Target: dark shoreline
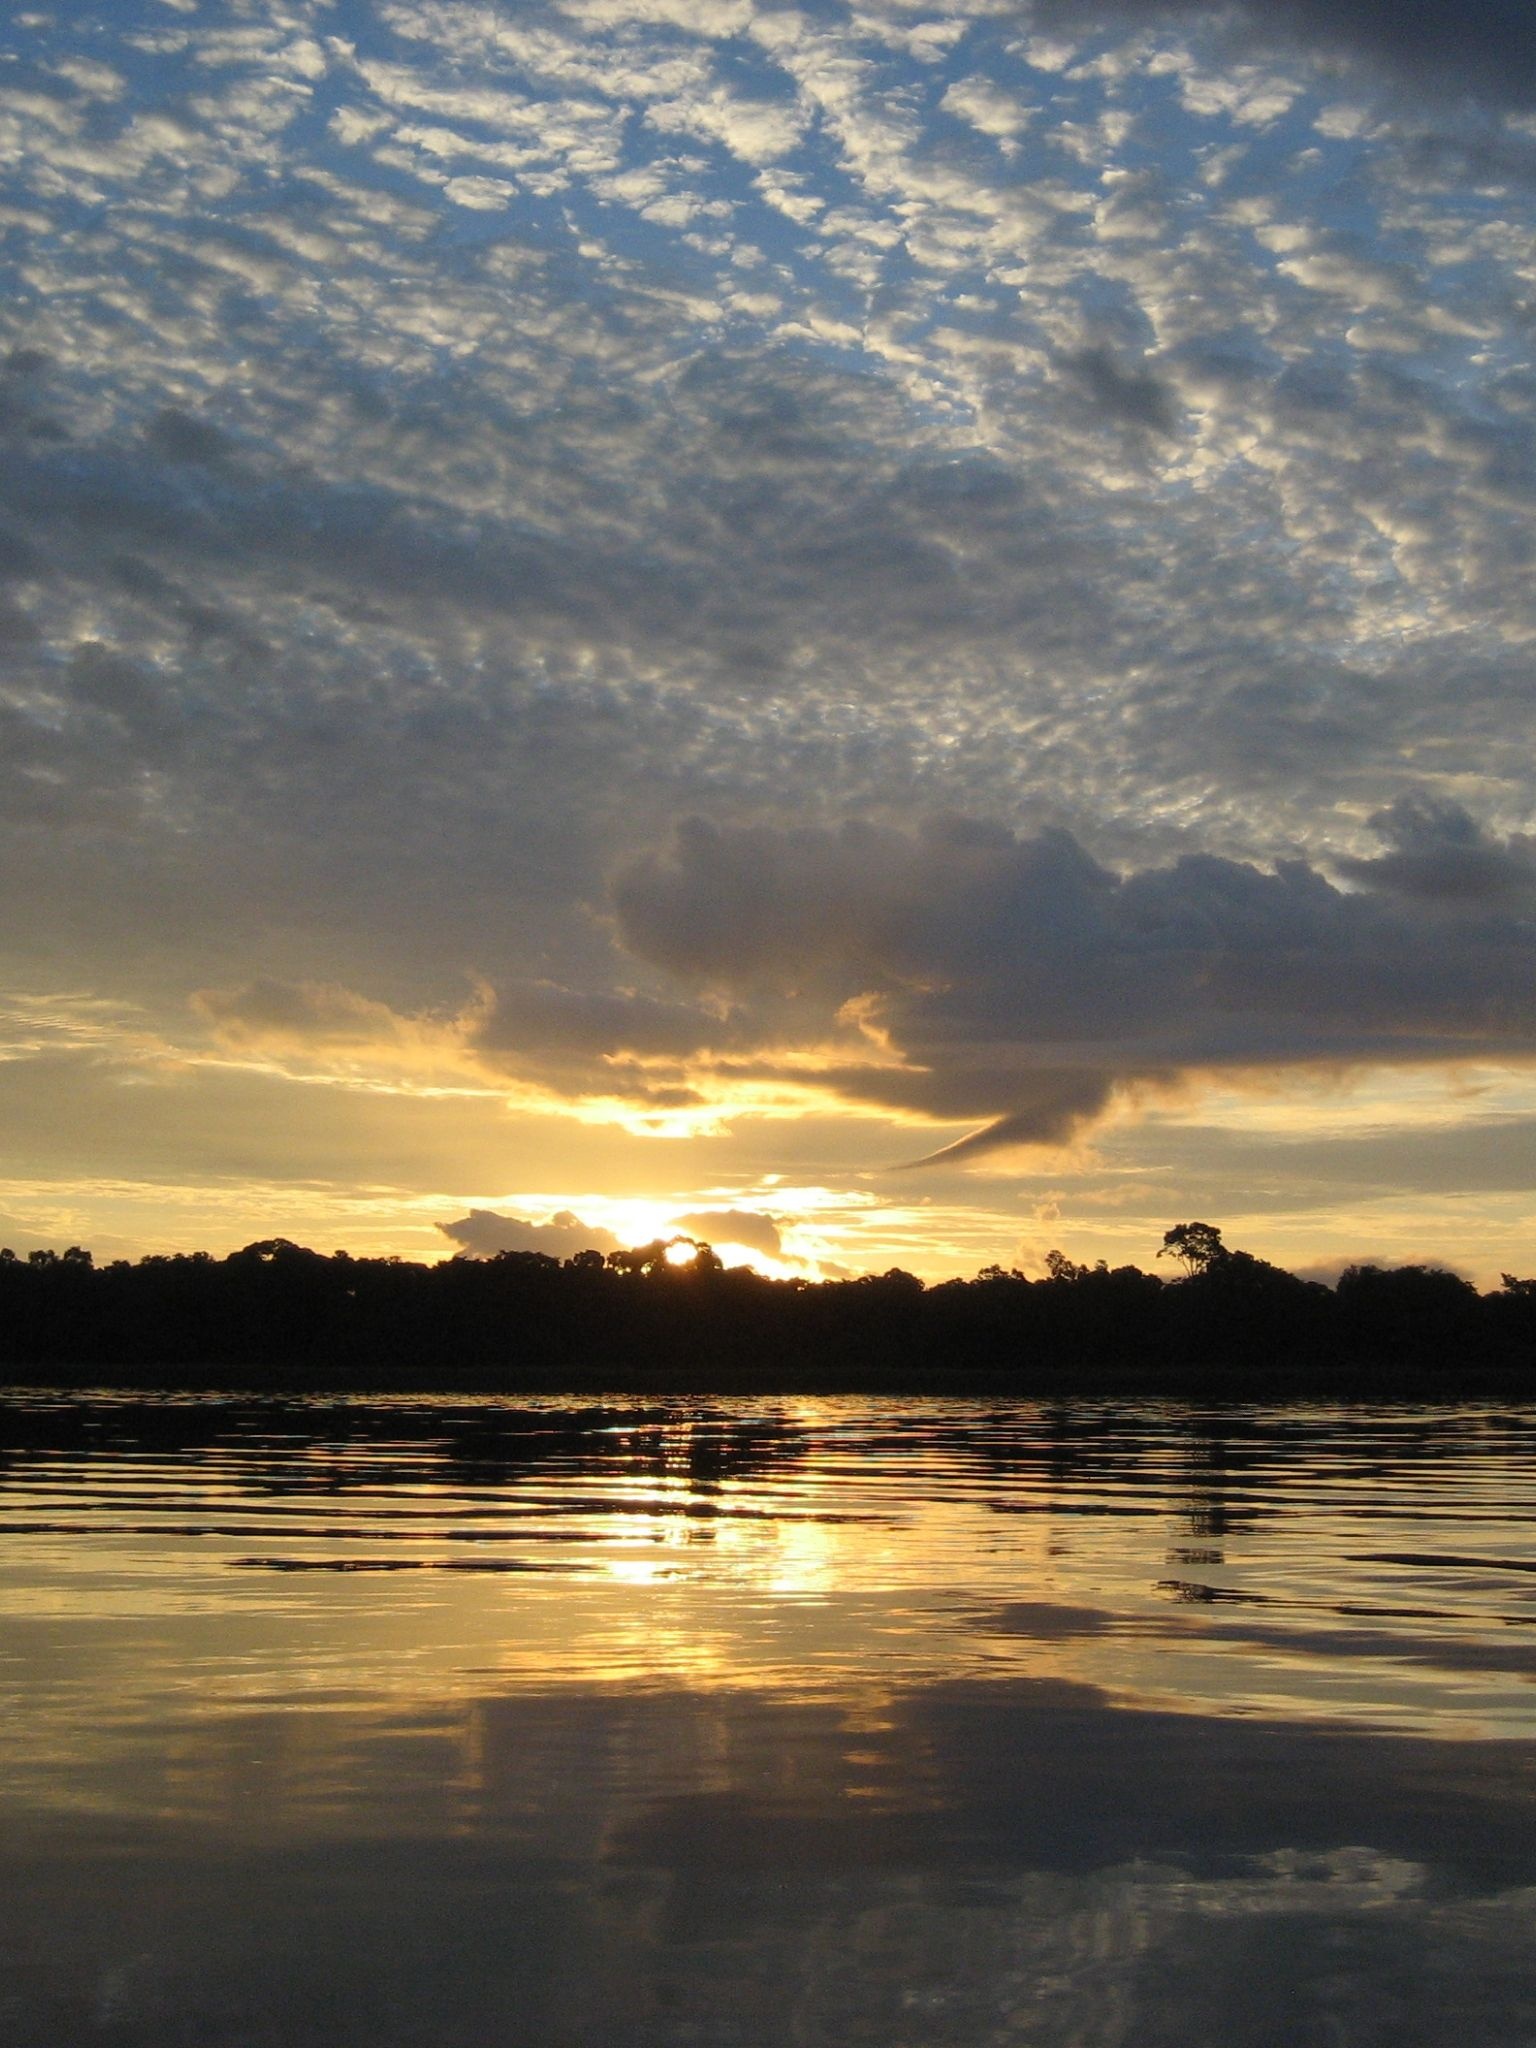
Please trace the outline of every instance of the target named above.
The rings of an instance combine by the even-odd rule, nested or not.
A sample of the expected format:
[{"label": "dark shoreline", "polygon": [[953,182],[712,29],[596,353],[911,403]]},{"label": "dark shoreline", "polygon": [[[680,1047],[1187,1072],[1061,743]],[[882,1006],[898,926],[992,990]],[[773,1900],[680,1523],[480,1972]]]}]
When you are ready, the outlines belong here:
[{"label": "dark shoreline", "polygon": [[1203,1234],[1198,1269],[1173,1281],[1131,1267],[1086,1269],[1052,1253],[1044,1280],[987,1267],[973,1279],[927,1284],[903,1270],[819,1283],[776,1280],[707,1260],[673,1267],[661,1242],[627,1254],[583,1253],[564,1263],[534,1253],[451,1259],[433,1266],[319,1254],[278,1239],[217,1259],[201,1253],[97,1267],[83,1250],[19,1260],[0,1249],[0,1381],[61,1389],[163,1390],[205,1395],[414,1395],[945,1396],[974,1399],[1409,1402],[1536,1399],[1536,1281],[1506,1277],[1503,1288],[1481,1295],[1459,1276],[1432,1268],[1350,1268],[1332,1290],[1223,1247],[1209,1225],[1187,1225],[1169,1235]]}]

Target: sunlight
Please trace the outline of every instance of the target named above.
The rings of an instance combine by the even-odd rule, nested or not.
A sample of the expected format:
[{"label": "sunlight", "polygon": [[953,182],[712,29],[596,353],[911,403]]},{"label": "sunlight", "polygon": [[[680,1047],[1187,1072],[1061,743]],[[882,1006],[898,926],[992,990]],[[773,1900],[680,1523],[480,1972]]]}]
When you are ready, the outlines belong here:
[{"label": "sunlight", "polygon": [[725,1266],[732,1269],[747,1268],[767,1278],[782,1280],[794,1278],[818,1277],[819,1270],[814,1261],[777,1257],[761,1250],[730,1241],[712,1243],[712,1248]]}]

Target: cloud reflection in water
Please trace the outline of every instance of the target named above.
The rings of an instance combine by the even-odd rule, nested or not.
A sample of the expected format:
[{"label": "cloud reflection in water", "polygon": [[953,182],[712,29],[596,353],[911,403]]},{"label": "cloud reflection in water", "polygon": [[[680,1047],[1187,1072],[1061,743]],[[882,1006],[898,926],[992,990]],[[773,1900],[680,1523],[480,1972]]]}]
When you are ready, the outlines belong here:
[{"label": "cloud reflection in water", "polygon": [[[958,1403],[557,1406],[48,1404],[10,1408],[1,1501],[8,1684],[0,1894],[8,1934],[7,2037],[21,2048],[380,2044],[993,2043],[1511,2043],[1536,2022],[1530,1915],[1536,1901],[1535,1752],[1527,1414],[987,1410]],[[1177,1599],[1179,1581],[1233,1598]]]}]

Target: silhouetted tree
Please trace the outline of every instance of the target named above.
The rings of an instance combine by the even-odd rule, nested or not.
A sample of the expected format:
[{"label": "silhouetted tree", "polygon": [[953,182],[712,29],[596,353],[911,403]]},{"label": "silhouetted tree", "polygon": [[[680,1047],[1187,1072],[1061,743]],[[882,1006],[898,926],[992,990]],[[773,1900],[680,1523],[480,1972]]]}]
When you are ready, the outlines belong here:
[{"label": "silhouetted tree", "polygon": [[1354,1355],[1386,1364],[1427,1366],[1452,1370],[1464,1364],[1469,1350],[1476,1346],[1481,1305],[1474,1287],[1456,1273],[1416,1264],[1393,1269],[1356,1265],[1342,1272],[1335,1293],[1343,1340]]},{"label": "silhouetted tree", "polygon": [[[1056,1282],[1073,1283],[1087,1278],[1092,1270],[1089,1266],[1075,1262],[1058,1249],[1053,1248],[1047,1251],[1044,1262],[1048,1279]],[[1101,1260],[1098,1268],[1107,1272],[1107,1263]]]},{"label": "silhouetted tree", "polygon": [[666,1255],[670,1244],[676,1240],[656,1238],[643,1246],[617,1249],[607,1254],[607,1264],[615,1271],[634,1277],[653,1274],[667,1265]]},{"label": "silhouetted tree", "polygon": [[1351,1267],[1333,1292],[1224,1243],[1214,1225],[1185,1222],[1165,1233],[1162,1250],[1185,1268],[1175,1284],[1134,1266],[1083,1265],[1053,1250],[1040,1280],[996,1266],[930,1287],[903,1269],[816,1284],[726,1268],[708,1243],[675,1236],[613,1253],[459,1255],[435,1265],[316,1252],[279,1237],[261,1240],[218,1260],[206,1253],[158,1255],[96,1267],[83,1247],[0,1258],[0,1365],[47,1379],[52,1368],[149,1381],[171,1370],[190,1381],[282,1385],[318,1378],[349,1386],[394,1373],[425,1387],[468,1373],[476,1385],[575,1384],[612,1373],[658,1384],[769,1385],[920,1373],[932,1385],[957,1372],[987,1372],[1014,1389],[1070,1390],[1071,1382],[1254,1389],[1262,1380],[1378,1394],[1399,1384],[1459,1384],[1487,1372],[1536,1392],[1536,1281],[1505,1275],[1502,1288],[1483,1297],[1457,1275],[1427,1267]]},{"label": "silhouetted tree", "polygon": [[1220,1229],[1207,1223],[1196,1221],[1173,1225],[1165,1234],[1157,1258],[1174,1257],[1184,1266],[1186,1275],[1192,1277],[1206,1272],[1231,1256],[1223,1243]]}]

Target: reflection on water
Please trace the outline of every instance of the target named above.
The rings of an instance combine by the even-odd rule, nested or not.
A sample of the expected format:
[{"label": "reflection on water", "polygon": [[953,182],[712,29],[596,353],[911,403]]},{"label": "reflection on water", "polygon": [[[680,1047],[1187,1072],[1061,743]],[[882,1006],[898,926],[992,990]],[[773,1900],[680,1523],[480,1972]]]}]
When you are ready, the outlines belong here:
[{"label": "reflection on water", "polygon": [[640,1403],[126,1401],[11,1394],[0,1421],[0,2040],[19,2048],[259,2048],[749,2044],[1160,2044],[1521,2043],[1536,2041],[1536,1410],[1241,1411],[858,1400]]}]

